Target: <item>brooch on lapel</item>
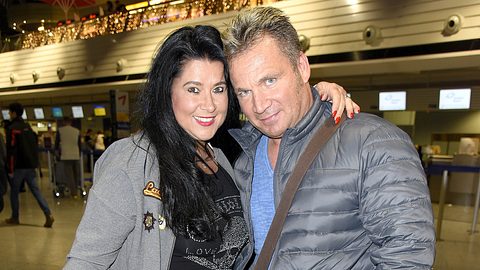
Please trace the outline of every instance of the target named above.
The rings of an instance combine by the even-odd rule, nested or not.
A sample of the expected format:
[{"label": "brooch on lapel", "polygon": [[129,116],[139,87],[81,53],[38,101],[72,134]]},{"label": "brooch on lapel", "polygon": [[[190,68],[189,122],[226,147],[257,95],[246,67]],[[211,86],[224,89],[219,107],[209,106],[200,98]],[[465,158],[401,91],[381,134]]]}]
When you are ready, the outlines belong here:
[{"label": "brooch on lapel", "polygon": [[146,185],[143,190],[143,195],[153,197],[159,200],[161,200],[160,190],[159,189],[155,187],[155,185],[153,181],[149,181]]},{"label": "brooch on lapel", "polygon": [[159,215],[158,219],[159,227],[160,230],[164,230],[166,227],[166,222],[165,218],[160,215]]},{"label": "brooch on lapel", "polygon": [[156,219],[153,217],[153,213],[150,213],[148,210],[145,215],[144,213],[144,219],[143,223],[144,225],[144,229],[148,231],[149,233],[154,227],[154,226]]}]

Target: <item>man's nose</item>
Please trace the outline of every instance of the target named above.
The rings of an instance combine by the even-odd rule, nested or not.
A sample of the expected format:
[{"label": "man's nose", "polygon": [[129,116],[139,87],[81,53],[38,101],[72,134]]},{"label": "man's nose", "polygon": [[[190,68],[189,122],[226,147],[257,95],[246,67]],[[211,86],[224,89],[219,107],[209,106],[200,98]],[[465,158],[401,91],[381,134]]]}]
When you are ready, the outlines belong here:
[{"label": "man's nose", "polygon": [[255,93],[254,93],[252,97],[253,107],[253,111],[257,114],[261,114],[265,112],[270,105],[270,102],[268,98],[265,94],[259,91]]}]

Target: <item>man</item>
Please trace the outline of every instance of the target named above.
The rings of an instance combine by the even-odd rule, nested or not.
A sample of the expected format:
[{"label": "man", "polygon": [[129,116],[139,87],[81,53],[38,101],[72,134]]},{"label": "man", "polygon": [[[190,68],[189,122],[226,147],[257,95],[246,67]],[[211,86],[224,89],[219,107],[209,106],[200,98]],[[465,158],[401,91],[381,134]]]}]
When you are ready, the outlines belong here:
[{"label": "man", "polygon": [[0,131],[0,212],[2,212],[4,205],[3,196],[6,192],[7,188],[7,174],[5,169],[6,167],[6,145],[3,134]]},{"label": "man", "polygon": [[78,188],[82,189],[80,175],[80,159],[81,139],[80,130],[72,126],[72,119],[66,116],[63,121],[64,126],[58,128],[55,144],[56,151],[60,158],[60,163],[61,161],[63,169],[62,178],[63,182],[68,184],[71,196],[77,199],[78,193]]},{"label": "man", "polygon": [[46,219],[44,226],[50,228],[54,221],[53,217],[46,201],[43,197],[36,182],[36,175],[35,171],[38,166],[38,138],[31,128],[29,124],[25,122],[21,117],[24,111],[23,106],[19,103],[13,103],[9,105],[9,114],[12,121],[6,132],[7,158],[9,173],[11,176],[11,194],[10,194],[12,213],[11,217],[5,220],[6,224],[19,225],[19,194],[21,183],[25,180],[38,203],[45,215]]},{"label": "man", "polygon": [[86,150],[88,152],[87,157],[87,165],[88,163],[86,170],[88,173],[92,173],[92,169],[90,164],[93,164],[91,159],[92,154],[94,147],[94,141],[93,143],[94,134],[92,129],[87,129],[87,131],[84,137],[84,150]]},{"label": "man", "polygon": [[[425,177],[417,154],[408,136],[395,126],[373,115],[359,114],[352,120],[345,121],[327,143],[309,168],[295,196],[270,264],[270,269],[390,269],[395,268],[430,269],[433,263],[435,242],[431,204]],[[319,95],[309,87],[310,69],[307,56],[301,51],[296,31],[281,10],[269,7],[259,7],[249,11],[242,12],[234,19],[225,36],[226,40],[225,46],[230,68],[231,80],[242,110],[250,122],[240,130],[231,131],[244,151],[235,164],[237,184],[241,192],[247,217],[251,219],[249,230],[255,245],[255,254],[259,254],[287,180],[305,147],[314,133],[332,114],[329,103],[320,102]]]}]

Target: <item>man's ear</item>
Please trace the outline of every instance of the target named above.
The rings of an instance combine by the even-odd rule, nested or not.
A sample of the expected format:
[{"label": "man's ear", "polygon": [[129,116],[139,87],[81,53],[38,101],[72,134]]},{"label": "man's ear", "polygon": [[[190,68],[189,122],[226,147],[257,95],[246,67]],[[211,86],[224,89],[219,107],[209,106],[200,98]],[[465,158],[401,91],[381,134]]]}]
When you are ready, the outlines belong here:
[{"label": "man's ear", "polygon": [[299,73],[304,83],[308,83],[310,78],[311,72],[309,62],[307,56],[302,52],[300,52],[297,66]]}]

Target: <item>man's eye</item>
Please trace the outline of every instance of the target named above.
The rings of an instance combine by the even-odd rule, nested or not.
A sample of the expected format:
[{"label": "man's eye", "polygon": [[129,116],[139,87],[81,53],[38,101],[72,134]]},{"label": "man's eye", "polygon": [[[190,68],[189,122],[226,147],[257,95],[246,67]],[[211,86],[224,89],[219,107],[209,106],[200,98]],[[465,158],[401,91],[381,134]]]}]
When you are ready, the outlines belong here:
[{"label": "man's eye", "polygon": [[242,90],[238,91],[237,92],[237,96],[240,97],[244,97],[248,95],[248,91]]},{"label": "man's eye", "polygon": [[215,93],[223,93],[225,91],[225,87],[221,86],[214,88],[213,91]]},{"label": "man's eye", "polygon": [[186,90],[189,92],[194,93],[198,93],[201,91],[197,88],[195,87],[191,87]]},{"label": "man's eye", "polygon": [[268,78],[270,79],[266,79],[265,83],[267,83],[265,84],[269,86],[272,85],[276,82],[276,79],[274,78]]}]

